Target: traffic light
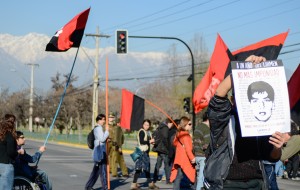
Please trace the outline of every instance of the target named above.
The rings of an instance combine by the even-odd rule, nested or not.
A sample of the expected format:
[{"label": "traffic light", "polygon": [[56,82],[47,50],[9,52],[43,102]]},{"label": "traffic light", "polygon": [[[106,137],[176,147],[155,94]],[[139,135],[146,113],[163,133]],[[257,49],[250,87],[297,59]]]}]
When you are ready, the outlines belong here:
[{"label": "traffic light", "polygon": [[184,103],[184,106],[183,107],[186,113],[189,113],[190,111],[190,99],[191,98],[187,97],[183,99]]},{"label": "traffic light", "polygon": [[116,33],[116,48],[117,54],[127,54],[128,46],[128,31],[126,30],[117,30]]}]

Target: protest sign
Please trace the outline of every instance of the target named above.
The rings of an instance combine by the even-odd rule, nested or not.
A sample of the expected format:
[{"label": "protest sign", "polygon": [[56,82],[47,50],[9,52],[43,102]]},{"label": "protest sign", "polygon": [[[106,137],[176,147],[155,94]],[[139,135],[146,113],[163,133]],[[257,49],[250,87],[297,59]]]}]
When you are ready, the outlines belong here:
[{"label": "protest sign", "polygon": [[271,135],[273,133],[277,131],[282,132],[290,132],[290,116],[289,99],[286,78],[282,60],[269,60],[258,64],[250,62],[245,62],[235,61],[231,62],[234,87],[235,100],[238,112],[242,135],[243,137]]}]

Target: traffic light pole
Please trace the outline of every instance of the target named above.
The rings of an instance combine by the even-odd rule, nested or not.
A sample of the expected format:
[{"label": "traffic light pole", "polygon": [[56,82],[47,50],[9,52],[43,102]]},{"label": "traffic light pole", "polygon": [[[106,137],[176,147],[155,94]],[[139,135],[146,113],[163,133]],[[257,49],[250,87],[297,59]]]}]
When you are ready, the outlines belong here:
[{"label": "traffic light pole", "polygon": [[[176,40],[182,42],[188,49],[190,53],[192,62],[192,72],[191,76],[192,86],[192,94],[191,99],[193,100],[194,91],[195,89],[194,72],[194,59],[193,54],[189,46],[182,40],[178,38],[174,37],[166,37],[150,36],[129,36],[127,37],[134,38],[144,38],[157,39],[161,39]],[[193,132],[195,127],[196,121],[194,109],[194,106],[192,102],[192,116],[193,130]]]}]

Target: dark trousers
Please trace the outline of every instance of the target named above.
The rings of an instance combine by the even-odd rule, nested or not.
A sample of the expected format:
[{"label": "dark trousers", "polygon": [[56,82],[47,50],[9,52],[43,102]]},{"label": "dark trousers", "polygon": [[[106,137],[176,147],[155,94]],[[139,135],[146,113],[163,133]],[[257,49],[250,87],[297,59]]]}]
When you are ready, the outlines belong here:
[{"label": "dark trousers", "polygon": [[[133,183],[137,183],[137,181],[142,172],[141,170],[136,170],[134,175],[133,182]],[[149,183],[151,182],[151,178],[150,173],[151,172],[147,171],[144,170],[147,180],[148,184]]]},{"label": "dark trousers", "polygon": [[157,160],[155,167],[153,178],[153,182],[155,183],[158,179],[159,173],[159,169],[161,168],[162,164],[163,161],[164,163],[164,167],[166,178],[166,182],[169,183],[170,181],[170,170],[171,170],[169,166],[169,158],[167,154],[164,154],[158,153]]},{"label": "dark trousers", "polygon": [[291,170],[292,172],[292,178],[298,177],[297,176],[297,172],[299,168],[299,156],[300,155],[296,154],[295,155],[288,159],[288,162],[286,166],[286,172],[289,174],[291,174]]},{"label": "dark trousers", "polygon": [[279,190],[276,179],[275,168],[275,164],[264,164],[265,171],[266,173],[268,188],[270,190]]},{"label": "dark trousers", "polygon": [[224,183],[224,185],[223,190],[239,190],[243,189],[248,190],[262,190],[263,188],[263,180],[261,179],[253,179],[246,181],[230,180],[226,180]]},{"label": "dark trousers", "polygon": [[106,169],[107,165],[105,160],[100,162],[95,162],[93,169],[87,182],[85,186],[85,189],[87,190],[92,188],[95,184],[98,179],[99,175],[101,180],[102,188],[103,190],[107,190],[108,189],[107,182],[107,171]]}]

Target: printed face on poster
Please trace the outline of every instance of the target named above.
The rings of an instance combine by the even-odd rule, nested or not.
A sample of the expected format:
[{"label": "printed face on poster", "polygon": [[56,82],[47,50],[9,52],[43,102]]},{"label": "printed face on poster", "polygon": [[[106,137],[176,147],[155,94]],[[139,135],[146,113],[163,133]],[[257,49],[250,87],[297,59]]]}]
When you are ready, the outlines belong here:
[{"label": "printed face on poster", "polygon": [[282,132],[290,132],[290,116],[289,99],[286,78],[282,60],[270,60],[258,64],[254,64],[251,62],[241,62],[237,61],[231,62],[235,101],[237,107],[241,129],[242,136],[245,137],[270,135],[277,131]]}]

